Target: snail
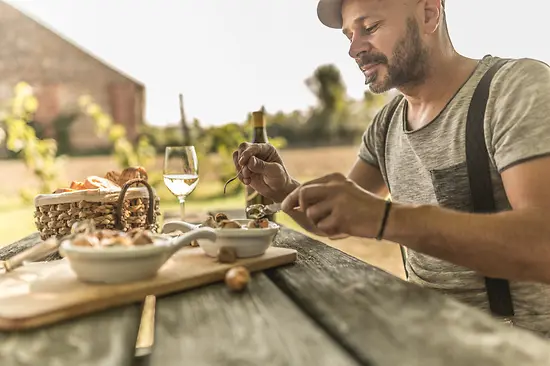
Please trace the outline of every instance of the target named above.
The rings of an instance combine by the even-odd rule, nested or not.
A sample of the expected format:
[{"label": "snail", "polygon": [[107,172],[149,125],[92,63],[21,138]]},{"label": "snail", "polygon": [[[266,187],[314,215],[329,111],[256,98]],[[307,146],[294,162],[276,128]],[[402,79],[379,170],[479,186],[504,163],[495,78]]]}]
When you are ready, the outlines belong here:
[{"label": "snail", "polygon": [[78,246],[89,247],[99,246],[100,245],[100,241],[97,237],[90,234],[77,234],[73,240],[72,238],[72,245]]},{"label": "snail", "polygon": [[240,229],[241,227],[241,226],[238,222],[231,220],[222,220],[219,224],[219,228],[228,229],[233,229],[231,228]]},{"label": "snail", "polygon": [[99,240],[102,240],[108,238],[113,238],[121,235],[121,233],[115,230],[108,229],[104,229],[96,232],[95,234]]},{"label": "snail", "polygon": [[105,238],[100,241],[101,246],[105,247],[120,246],[131,246],[134,244],[132,240],[132,239],[129,238],[125,236],[117,236],[115,237],[109,238]]},{"label": "snail", "polygon": [[267,228],[269,224],[267,219],[263,218],[254,220],[248,222],[247,227],[250,228]]},{"label": "snail", "polygon": [[139,233],[135,235],[132,239],[134,245],[143,245],[152,244],[154,241],[152,237],[151,232],[147,230],[144,230]]},{"label": "snail", "polygon": [[218,226],[217,223],[212,216],[210,216],[201,224],[204,226],[210,227],[212,228],[216,228]]},{"label": "snail", "polygon": [[226,214],[222,213],[217,213],[214,217],[214,219],[216,223],[220,223],[224,220],[229,220],[228,216]]},{"label": "snail", "polygon": [[235,262],[236,258],[236,256],[235,249],[227,247],[222,247],[218,249],[217,258],[220,263],[231,263]]},{"label": "snail", "polygon": [[245,267],[241,266],[231,268],[227,273],[226,271],[225,280],[226,285],[232,290],[235,291],[242,291],[247,285],[250,280],[250,276],[249,272]]}]

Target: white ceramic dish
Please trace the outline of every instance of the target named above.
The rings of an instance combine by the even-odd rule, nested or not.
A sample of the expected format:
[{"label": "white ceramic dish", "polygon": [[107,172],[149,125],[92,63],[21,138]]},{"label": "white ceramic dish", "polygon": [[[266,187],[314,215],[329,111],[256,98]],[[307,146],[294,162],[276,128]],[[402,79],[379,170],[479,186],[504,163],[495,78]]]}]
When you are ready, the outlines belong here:
[{"label": "white ceramic dish", "polygon": [[[280,227],[275,222],[268,222],[268,228],[218,228],[214,229],[217,239],[214,241],[201,239],[197,240],[199,245],[206,254],[211,257],[216,257],[219,249],[222,247],[229,247],[234,249],[237,258],[248,258],[262,255],[271,245]],[[205,227],[200,226],[181,221],[174,221],[165,224],[162,231],[167,233],[179,230],[184,233],[188,233]],[[242,226],[246,227],[247,223],[253,220],[245,219],[232,220],[237,222]]]},{"label": "white ceramic dish", "polygon": [[217,241],[217,234],[213,228],[205,227],[190,231],[178,237],[162,239],[156,239],[153,244],[123,247],[96,248],[71,245],[69,241],[62,243],[59,250],[61,254],[67,258],[72,269],[76,274],[79,280],[86,282],[105,283],[121,283],[142,280],[154,277],[163,264],[176,252],[183,247],[189,245],[193,240],[200,240],[204,243]]}]

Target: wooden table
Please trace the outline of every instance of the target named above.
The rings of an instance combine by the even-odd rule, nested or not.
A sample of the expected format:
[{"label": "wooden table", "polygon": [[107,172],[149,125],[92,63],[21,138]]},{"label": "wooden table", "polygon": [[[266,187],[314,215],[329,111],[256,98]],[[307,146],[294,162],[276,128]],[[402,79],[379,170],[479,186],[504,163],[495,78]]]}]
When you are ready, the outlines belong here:
[{"label": "wooden table", "polygon": [[[276,246],[292,248],[298,250],[298,261],[294,264],[255,274],[247,291],[239,294],[229,292],[223,283],[215,284],[157,299],[155,346],[146,363],[157,366],[180,365],[304,365],[321,366],[356,365],[421,366],[436,365],[506,365],[550,365],[550,343],[526,331],[505,326],[476,310],[429,290],[412,285],[326,245],[287,228],[282,228],[275,241]],[[140,316],[140,303],[98,313],[41,329],[18,333],[0,333],[0,366],[20,365],[85,365],[120,366],[133,364],[134,349]],[[0,250],[0,258],[5,258],[39,242],[38,235],[34,234]]]}]

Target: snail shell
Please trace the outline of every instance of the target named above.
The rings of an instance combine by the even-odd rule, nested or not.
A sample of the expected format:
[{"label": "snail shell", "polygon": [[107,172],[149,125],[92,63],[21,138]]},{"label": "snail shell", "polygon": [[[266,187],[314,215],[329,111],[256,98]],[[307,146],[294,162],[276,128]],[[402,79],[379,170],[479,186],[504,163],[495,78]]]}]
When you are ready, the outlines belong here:
[{"label": "snail shell", "polygon": [[268,220],[264,218],[262,218],[260,219],[252,220],[248,222],[247,227],[250,228],[267,228],[268,226]]},{"label": "snail shell", "polygon": [[118,237],[106,238],[102,239],[101,241],[101,245],[105,247],[114,246],[132,246],[133,244],[132,239],[129,238],[124,236],[116,236]]},{"label": "snail shell", "polygon": [[225,229],[233,229],[231,228],[240,229],[241,227],[241,226],[238,222],[230,220],[223,220],[219,223],[219,227]]},{"label": "snail shell", "polygon": [[229,220],[228,216],[226,214],[222,213],[217,213],[214,218],[215,222],[219,223],[223,221],[224,220]]},{"label": "snail shell", "polygon": [[217,228],[217,223],[212,216],[210,216],[201,224],[204,226],[210,227],[213,228]]},{"label": "snail shell", "polygon": [[241,266],[237,266],[232,268],[226,273],[225,280],[226,285],[233,291],[242,291],[247,285],[250,280],[250,276],[249,272],[245,267]]},{"label": "snail shell", "polygon": [[226,247],[222,247],[218,249],[217,258],[220,263],[231,263],[235,262],[236,258],[235,248]]},{"label": "snail shell", "polygon": [[155,241],[153,239],[150,231],[144,230],[133,237],[133,244],[136,245],[144,245],[151,244]]},{"label": "snail shell", "polygon": [[77,234],[71,243],[72,245],[77,246],[90,247],[99,246],[100,243],[98,238],[92,235],[88,234]]}]

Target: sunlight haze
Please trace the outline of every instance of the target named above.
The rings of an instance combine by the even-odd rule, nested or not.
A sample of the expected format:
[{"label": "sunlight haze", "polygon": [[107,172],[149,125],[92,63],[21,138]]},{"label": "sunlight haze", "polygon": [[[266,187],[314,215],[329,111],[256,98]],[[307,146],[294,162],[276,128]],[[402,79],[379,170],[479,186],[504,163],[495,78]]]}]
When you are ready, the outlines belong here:
[{"label": "sunlight haze", "polygon": [[[248,112],[265,105],[268,112],[304,109],[316,102],[303,81],[321,64],[333,63],[340,69],[351,97],[360,98],[365,88],[362,74],[348,54],[348,42],[340,31],[323,27],[316,17],[317,0],[28,0],[8,0],[11,4],[65,36],[104,61],[145,84],[146,88],[146,121],[158,125],[177,123],[179,117],[178,94],[183,92],[188,119],[197,118],[205,125],[244,121]],[[447,14],[451,37],[457,50],[466,56],[479,58],[486,54],[504,57],[529,57],[550,61],[550,51],[545,41],[548,4],[542,0],[525,0],[521,2],[506,2],[495,0],[447,0]]]}]

